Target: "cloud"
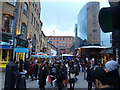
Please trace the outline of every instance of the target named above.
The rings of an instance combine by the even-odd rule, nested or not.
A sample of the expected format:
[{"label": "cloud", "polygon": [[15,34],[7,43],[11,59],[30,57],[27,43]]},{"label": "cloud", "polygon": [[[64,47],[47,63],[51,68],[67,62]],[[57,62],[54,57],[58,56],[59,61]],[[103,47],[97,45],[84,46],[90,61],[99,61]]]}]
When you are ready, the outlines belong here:
[{"label": "cloud", "polygon": [[60,26],[53,24],[52,24],[48,26],[44,25],[42,29],[45,35],[48,36],[52,35],[53,36],[74,36],[74,30],[71,29],[67,30],[61,30],[57,27],[61,27]]}]

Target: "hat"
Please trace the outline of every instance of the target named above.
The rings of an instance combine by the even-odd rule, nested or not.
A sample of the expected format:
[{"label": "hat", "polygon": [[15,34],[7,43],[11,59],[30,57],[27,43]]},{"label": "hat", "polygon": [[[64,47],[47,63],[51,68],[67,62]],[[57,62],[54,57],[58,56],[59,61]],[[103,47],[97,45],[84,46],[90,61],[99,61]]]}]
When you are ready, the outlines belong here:
[{"label": "hat", "polygon": [[116,61],[112,60],[110,61],[108,61],[105,65],[105,66],[108,71],[112,71],[118,69],[119,67],[119,65]]}]

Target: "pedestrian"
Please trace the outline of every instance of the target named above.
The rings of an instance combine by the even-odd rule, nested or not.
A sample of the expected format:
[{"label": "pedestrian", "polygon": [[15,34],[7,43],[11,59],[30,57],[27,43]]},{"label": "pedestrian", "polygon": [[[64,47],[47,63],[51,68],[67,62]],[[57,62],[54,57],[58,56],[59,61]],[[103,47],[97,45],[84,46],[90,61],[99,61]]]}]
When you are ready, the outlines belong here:
[{"label": "pedestrian", "polygon": [[65,77],[63,78],[65,78],[63,84],[63,88],[64,86],[67,87],[68,82],[68,78],[67,73],[68,75],[67,68],[65,65],[65,64],[64,62],[61,66],[62,71]]},{"label": "pedestrian", "polygon": [[96,67],[95,70],[93,70],[92,74],[91,74],[94,87],[95,87],[95,90],[118,90],[114,88],[110,85],[109,78],[107,76],[107,74],[103,68],[101,67]]},{"label": "pedestrian", "polygon": [[63,79],[64,81],[65,79],[65,74],[63,70],[62,72],[62,69],[60,65],[57,65],[56,77],[57,81],[56,80],[57,84],[58,90],[62,90]]},{"label": "pedestrian", "polygon": [[74,67],[75,66],[71,66],[69,69],[69,80],[70,86],[70,90],[74,90],[75,82],[75,80],[76,76],[75,78],[76,71]]},{"label": "pedestrian", "polygon": [[29,72],[30,77],[31,75],[31,79],[33,82],[34,77],[33,79],[34,69],[34,62],[32,61],[30,65]]},{"label": "pedestrian", "polygon": [[24,63],[22,58],[20,58],[19,63],[20,66],[19,69],[20,72],[23,72],[23,65]]},{"label": "pedestrian", "polygon": [[46,80],[47,76],[47,72],[45,67],[41,65],[39,69],[38,80],[40,81],[38,82],[40,90],[45,90]]},{"label": "pedestrian", "polygon": [[27,59],[24,64],[24,70],[26,70],[27,71],[26,76],[27,80],[29,77],[29,73],[30,63],[28,59]]},{"label": "pedestrian", "polygon": [[88,83],[88,90],[92,90],[92,73],[93,69],[90,64],[89,66],[88,64],[87,69],[87,75],[86,79]]},{"label": "pedestrian", "polygon": [[82,68],[82,72],[86,71],[85,70],[85,64],[83,60],[81,63]]},{"label": "pedestrian", "polygon": [[105,66],[105,71],[107,72],[107,76],[109,79],[111,87],[112,86],[117,87],[115,88],[120,88],[120,79],[118,70],[119,68],[119,64],[111,58],[111,60],[106,63]]},{"label": "pedestrian", "polygon": [[51,82],[51,87],[53,87],[53,80],[55,80],[56,71],[57,67],[56,69],[56,64],[54,62],[50,68],[50,72]]},{"label": "pedestrian", "polygon": [[37,80],[38,72],[38,68],[37,59],[34,64],[34,74],[35,80]]}]

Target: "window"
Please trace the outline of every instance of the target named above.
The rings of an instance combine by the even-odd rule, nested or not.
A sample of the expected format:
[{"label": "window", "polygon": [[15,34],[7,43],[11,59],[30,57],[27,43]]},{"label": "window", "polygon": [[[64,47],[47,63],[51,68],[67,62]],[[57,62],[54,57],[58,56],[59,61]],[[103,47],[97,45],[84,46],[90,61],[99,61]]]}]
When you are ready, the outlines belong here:
[{"label": "window", "polygon": [[24,11],[23,11],[26,15],[28,12],[28,7],[27,3],[24,3]]},{"label": "window", "polygon": [[16,4],[15,0],[11,1],[13,2],[7,1],[7,2],[12,5],[15,6]]},{"label": "window", "polygon": [[2,20],[2,31],[4,32],[11,33],[12,35],[13,25],[13,17],[9,15],[3,15]]},{"label": "window", "polygon": [[26,24],[22,23],[21,30],[21,37],[26,38],[27,30],[26,32],[27,28]]},{"label": "window", "polygon": [[38,16],[39,18],[40,20],[40,12]]},{"label": "window", "polygon": [[38,27],[37,28],[38,22],[36,20],[36,31]]},{"label": "window", "polygon": [[34,16],[34,24],[32,25],[36,26],[35,25],[36,20]]},{"label": "window", "polygon": [[35,12],[37,12],[37,5],[35,3]]},{"label": "window", "polygon": [[32,25],[33,22],[33,13],[31,13],[31,18],[30,19]]},{"label": "window", "polygon": [[39,25],[38,23],[38,28],[37,28],[39,31]]}]

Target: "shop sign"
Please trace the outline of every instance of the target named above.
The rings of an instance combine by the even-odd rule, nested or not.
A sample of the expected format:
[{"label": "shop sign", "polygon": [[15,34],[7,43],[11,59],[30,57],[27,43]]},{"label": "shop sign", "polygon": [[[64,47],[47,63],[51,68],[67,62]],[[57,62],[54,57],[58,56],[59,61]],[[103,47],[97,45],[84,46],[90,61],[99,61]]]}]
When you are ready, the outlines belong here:
[{"label": "shop sign", "polygon": [[29,52],[29,49],[27,48],[22,48],[16,47],[15,49],[14,47],[14,52],[18,52],[27,53]]},{"label": "shop sign", "polygon": [[12,46],[8,45],[0,45],[0,49],[12,49]]}]

